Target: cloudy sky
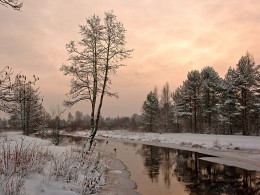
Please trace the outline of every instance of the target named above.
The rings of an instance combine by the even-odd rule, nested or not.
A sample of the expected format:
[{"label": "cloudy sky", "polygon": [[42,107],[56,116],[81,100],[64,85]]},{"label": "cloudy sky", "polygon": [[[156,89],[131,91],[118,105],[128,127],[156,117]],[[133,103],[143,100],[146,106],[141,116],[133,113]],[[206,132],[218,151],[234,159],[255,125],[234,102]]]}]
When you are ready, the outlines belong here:
[{"label": "cloudy sky", "polygon": [[[36,1],[32,0],[23,0],[24,5],[21,12],[15,11],[0,5],[0,64],[2,68],[7,65],[13,67],[15,72],[21,72],[29,77],[35,74],[40,78],[38,85],[44,98],[44,105],[47,111],[52,107],[62,103],[69,88],[69,78],[65,77],[59,70],[68,57],[65,46],[70,40],[79,40],[79,25],[85,24],[86,18],[94,14],[98,14],[103,17],[103,12],[113,10],[127,30],[126,38],[128,48],[133,49],[132,58],[125,61],[126,67],[122,67],[112,81],[112,90],[119,92],[119,99],[106,98],[103,109],[102,116],[130,116],[134,113],[140,113],[141,106],[147,94],[156,85],[160,92],[163,85],[168,81],[172,91],[181,84],[189,71],[196,69],[200,70],[205,66],[213,66],[223,77],[230,66],[234,67],[241,56],[248,51],[254,56],[256,63],[260,63],[260,0],[195,0],[165,0],[161,1],[155,0],[79,0],[75,1],[53,0]],[[85,113],[89,112],[88,105],[79,102],[71,111],[79,110]]]}]

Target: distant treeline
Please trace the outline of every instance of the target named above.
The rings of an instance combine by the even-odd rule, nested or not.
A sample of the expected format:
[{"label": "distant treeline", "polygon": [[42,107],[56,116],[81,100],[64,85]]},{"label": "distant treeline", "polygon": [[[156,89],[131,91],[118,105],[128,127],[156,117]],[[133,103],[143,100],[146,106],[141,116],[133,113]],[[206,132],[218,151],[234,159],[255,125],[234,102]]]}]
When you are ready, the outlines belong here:
[{"label": "distant treeline", "polygon": [[[89,114],[84,114],[80,111],[76,111],[74,115],[70,112],[68,114],[66,118],[67,119],[63,119],[58,116],[54,117],[48,117],[47,122],[46,128],[49,129],[60,129],[70,131],[83,130],[87,130],[91,129],[90,122],[91,118]],[[118,130],[120,129],[134,131],[139,131],[142,125],[140,118],[140,116],[136,114],[134,114],[130,117],[117,117],[113,118],[109,117],[105,118],[101,116],[99,124],[101,130]],[[22,129],[21,123],[17,123],[12,116],[9,120],[0,118],[0,129],[18,129],[16,130]]]},{"label": "distant treeline", "polygon": [[[141,115],[134,114],[130,117],[125,117],[107,118],[101,117],[99,121],[99,129],[106,130],[112,130],[121,129],[135,131],[157,132],[162,133],[179,133],[183,132],[198,133],[231,134],[256,135],[260,135],[260,65],[256,65],[253,57],[247,51],[246,55],[241,57],[235,68],[229,68],[224,78],[221,78],[214,68],[209,66],[203,68],[201,71],[195,70],[188,72],[187,77],[183,84],[171,92],[168,82],[164,86],[160,95],[157,88],[149,92],[141,108]],[[37,88],[33,88],[34,84],[39,78],[34,77],[34,82],[27,81],[25,76],[17,74],[15,82],[10,81],[11,70],[5,68],[0,73],[1,79],[1,85],[0,110],[11,114],[10,120],[0,119],[0,128],[22,129],[25,134],[41,131],[47,128],[56,130],[65,129],[69,131],[82,130],[91,129],[91,118],[89,114],[84,114],[77,110],[73,116],[70,112],[64,119],[64,110],[58,106],[49,113],[46,112],[42,105],[42,99]]]},{"label": "distant treeline", "polygon": [[152,132],[180,132],[203,133],[228,134],[233,134],[240,133],[244,135],[259,135],[260,131],[260,66],[255,64],[254,58],[248,53],[241,57],[235,68],[229,68],[224,78],[220,77],[213,67],[206,66],[200,71],[196,70],[188,71],[187,78],[180,87],[177,88],[174,92],[170,92],[169,84],[167,82],[159,96],[157,88],[149,92],[146,99],[143,104],[141,117],[145,130]]}]

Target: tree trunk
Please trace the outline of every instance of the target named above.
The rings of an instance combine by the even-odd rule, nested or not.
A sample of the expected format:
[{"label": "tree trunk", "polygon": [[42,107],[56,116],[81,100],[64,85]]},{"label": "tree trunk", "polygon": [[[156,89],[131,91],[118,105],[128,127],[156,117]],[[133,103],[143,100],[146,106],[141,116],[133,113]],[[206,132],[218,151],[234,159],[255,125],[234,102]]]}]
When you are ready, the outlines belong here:
[{"label": "tree trunk", "polygon": [[[98,127],[101,111],[102,106],[103,102],[104,94],[105,96],[105,91],[107,83],[108,77],[109,62],[110,48],[110,37],[108,40],[107,54],[106,59],[105,72],[103,84],[102,89],[101,95],[96,117],[96,120],[92,119],[96,122],[94,122],[94,126],[85,146],[85,151],[83,152],[89,152],[92,146],[94,138],[98,129]],[[96,81],[96,86],[97,84],[97,79]],[[93,108],[92,111],[94,111]],[[94,105],[95,107],[95,104]]]},{"label": "tree trunk", "polygon": [[197,133],[197,103],[195,99],[194,104],[194,133]]}]

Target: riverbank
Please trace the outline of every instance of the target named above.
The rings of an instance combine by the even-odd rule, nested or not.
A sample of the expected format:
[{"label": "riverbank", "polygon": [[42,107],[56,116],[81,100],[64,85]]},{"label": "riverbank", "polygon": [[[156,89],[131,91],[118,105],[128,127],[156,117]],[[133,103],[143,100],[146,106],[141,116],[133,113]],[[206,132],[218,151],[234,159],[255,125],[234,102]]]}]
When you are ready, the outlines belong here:
[{"label": "riverbank", "polygon": [[230,166],[234,166],[240,168],[248,170],[256,171],[260,172],[260,150],[232,150],[234,149],[224,150],[205,149],[199,148],[194,148],[182,146],[175,144],[164,143],[152,142],[146,142],[133,140],[125,139],[109,138],[101,136],[97,136],[96,139],[101,139],[119,141],[132,143],[149,145],[154,146],[169,148],[176,149],[191,151],[209,155],[213,156],[217,156],[216,157],[208,158],[203,158],[203,160],[207,160],[208,161],[226,165]]},{"label": "riverbank", "polygon": [[110,160],[109,169],[106,175],[106,181],[100,192],[97,193],[97,195],[138,195],[140,194],[135,191],[136,187],[136,184],[131,180],[130,179],[130,174],[123,162],[116,158],[112,156],[111,155]]},{"label": "riverbank", "polygon": [[[245,144],[249,147],[255,147],[255,149],[251,148],[242,148],[236,149],[234,148],[224,149],[224,147],[199,147],[200,144],[205,146],[205,144],[198,143],[199,137],[191,143],[193,147],[188,147],[181,144],[169,143],[160,142],[160,135],[148,141],[143,141],[148,137],[145,133],[143,138],[139,135],[135,133],[136,140],[130,138],[128,131],[121,134],[119,130],[118,132],[110,132],[117,138],[106,136],[100,132],[96,139],[103,139],[96,141],[94,151],[99,151],[101,161],[105,163],[109,167],[98,184],[95,194],[104,195],[112,195],[116,194],[129,195],[135,195],[144,191],[139,189],[145,186],[150,190],[151,186],[141,178],[135,178],[136,172],[143,173],[135,164],[141,164],[144,159],[141,159],[137,162],[134,156],[142,151],[131,151],[131,156],[129,156],[127,142],[169,148],[192,151],[211,155],[217,157],[203,157],[203,160],[238,167],[249,170],[254,170],[259,171],[260,159],[260,151],[257,149],[258,145],[253,143],[258,139],[253,137],[250,144]],[[69,183],[65,180],[59,181],[54,180],[49,177],[50,173],[46,167],[45,169],[45,174],[32,173],[26,178],[24,191],[28,194],[35,194],[50,195],[54,193],[58,195],[63,194],[70,195],[81,194],[82,186],[77,184]],[[51,141],[20,135],[15,132],[9,134],[7,139],[5,135],[1,137],[1,141],[8,140],[17,143],[17,139],[19,138],[28,144],[37,142],[37,147],[42,147],[54,152],[55,156],[64,154],[67,151],[79,151],[82,144],[81,141],[72,143],[75,147],[71,146],[70,142],[64,143],[64,146],[55,146],[50,142]],[[72,137],[85,137],[86,135],[82,136],[83,132],[76,132]],[[219,145],[228,141],[219,139]],[[207,140],[208,145],[214,140],[212,138]],[[184,140],[185,135],[177,135],[180,137]],[[217,135],[205,135],[209,138]],[[85,140],[85,138],[75,138],[78,140]],[[117,145],[113,145],[113,141],[117,141]],[[0,187],[0,195],[4,195]],[[234,146],[238,140],[233,140]],[[177,186],[183,189],[183,184]],[[126,157],[122,160],[122,153]],[[175,139],[178,136],[174,133]],[[137,181],[138,186],[134,185]],[[125,135],[126,139],[121,137]],[[81,174],[80,178],[82,179],[83,175]],[[172,135],[168,138],[173,140],[171,137]],[[188,139],[192,139],[190,135]],[[137,186],[139,190],[135,190]],[[126,163],[127,167],[123,164]],[[176,188],[176,182],[174,189]]]},{"label": "riverbank", "polygon": [[[80,148],[74,145],[54,146],[49,140],[45,140],[34,137],[25,136],[20,132],[2,132],[0,135],[0,152],[1,156],[0,163],[0,195],[8,193],[33,195],[37,194],[48,195],[56,194],[57,195],[93,194],[106,195],[118,194],[137,195],[135,191],[136,186],[134,182],[130,180],[130,173],[127,171],[126,166],[111,153],[104,153],[104,151],[99,151],[95,149],[86,159],[81,159]],[[20,156],[14,160],[13,156]],[[16,169],[14,171],[8,167],[12,167]],[[22,169],[23,173],[18,170]]]},{"label": "riverbank", "polygon": [[[109,139],[119,140],[127,142],[138,143],[157,146],[192,151],[205,154],[208,154],[212,156],[216,156],[218,158],[211,158],[203,159],[208,161],[213,162],[219,163],[231,166],[235,166],[244,169],[251,170],[260,171],[260,137],[258,136],[225,135],[202,134],[180,133],[170,133],[166,134],[152,133],[140,133],[124,131],[119,130],[117,131],[99,131],[96,138]],[[68,135],[77,136],[81,136],[83,137],[87,136],[87,132],[76,132]]]}]

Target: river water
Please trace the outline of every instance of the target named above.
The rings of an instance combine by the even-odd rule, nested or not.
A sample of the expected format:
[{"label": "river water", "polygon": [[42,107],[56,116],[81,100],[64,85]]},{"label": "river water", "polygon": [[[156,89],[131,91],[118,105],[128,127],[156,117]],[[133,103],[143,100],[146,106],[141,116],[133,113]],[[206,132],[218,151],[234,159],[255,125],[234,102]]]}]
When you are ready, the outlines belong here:
[{"label": "river water", "polygon": [[[124,163],[131,174],[131,179],[136,182],[137,186],[136,191],[144,195],[185,195],[189,194],[194,195],[215,195],[219,194],[224,195],[260,195],[260,172],[250,171],[243,169],[205,161],[199,158],[210,156],[204,154],[183,150],[155,146],[142,144],[123,142],[113,140],[97,139],[94,144],[96,148],[103,152],[113,154]],[[65,142],[71,144],[82,145],[84,138],[67,137]]]}]

